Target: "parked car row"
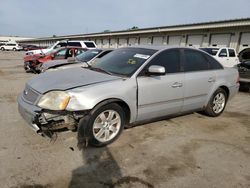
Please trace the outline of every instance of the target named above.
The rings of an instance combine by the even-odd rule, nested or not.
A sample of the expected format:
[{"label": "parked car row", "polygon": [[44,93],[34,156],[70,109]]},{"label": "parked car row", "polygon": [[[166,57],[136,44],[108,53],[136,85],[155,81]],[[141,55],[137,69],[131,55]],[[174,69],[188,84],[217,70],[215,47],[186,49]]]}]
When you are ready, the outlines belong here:
[{"label": "parked car row", "polygon": [[68,59],[73,58],[87,50],[86,48],[78,47],[71,47],[67,46],[69,47],[63,47],[52,50],[44,54],[25,55],[27,56],[24,57],[24,68],[26,72],[40,73],[40,67],[46,62],[53,60],[63,60],[67,61]]},{"label": "parked car row", "polygon": [[63,128],[67,128],[71,130],[78,130],[79,141],[89,143],[95,146],[103,146],[112,142],[118,138],[124,127],[128,127],[136,123],[147,120],[152,120],[171,115],[176,115],[196,111],[202,111],[209,116],[215,117],[220,115],[223,111],[227,103],[237,92],[239,88],[239,75],[237,69],[233,68],[224,68],[217,60],[207,53],[197,49],[181,47],[169,48],[171,47],[138,47],[132,47],[120,48],[115,50],[89,49],[76,56],[72,61],[65,60],[59,60],[42,63],[40,67],[43,73],[35,76],[27,82],[23,91],[18,97],[18,108],[21,115],[33,129],[38,133],[50,136],[56,131]]}]

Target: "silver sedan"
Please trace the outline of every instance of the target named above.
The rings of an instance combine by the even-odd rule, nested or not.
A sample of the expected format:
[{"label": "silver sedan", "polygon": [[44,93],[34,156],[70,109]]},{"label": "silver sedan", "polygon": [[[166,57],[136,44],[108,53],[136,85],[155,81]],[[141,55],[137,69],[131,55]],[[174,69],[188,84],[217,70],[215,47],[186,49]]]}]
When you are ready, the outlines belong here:
[{"label": "silver sedan", "polygon": [[237,92],[239,87],[239,78],[237,70],[233,68],[224,68],[212,57],[208,54],[199,50],[181,47],[179,48],[152,47],[137,47],[121,48],[109,53],[92,66],[54,71],[55,72],[46,72],[35,77],[28,81],[24,90],[18,97],[19,112],[32,128],[37,132],[43,134],[48,134],[65,127],[78,130],[79,141],[87,141],[91,144],[97,146],[103,146],[109,144],[118,138],[124,127],[141,121],[159,119],[157,118],[175,114],[175,115],[196,111],[203,111],[210,116],[219,116],[225,108],[227,101],[233,97]]}]

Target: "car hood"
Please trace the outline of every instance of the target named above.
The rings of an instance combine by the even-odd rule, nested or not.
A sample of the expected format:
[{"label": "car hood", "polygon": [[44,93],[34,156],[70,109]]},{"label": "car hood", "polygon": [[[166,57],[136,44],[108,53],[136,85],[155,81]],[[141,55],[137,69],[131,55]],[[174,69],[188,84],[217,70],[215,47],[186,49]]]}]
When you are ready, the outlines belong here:
[{"label": "car hood", "polygon": [[121,79],[120,77],[115,76],[104,73],[98,72],[91,70],[83,68],[73,68],[69,69],[65,69],[51,72],[46,72],[44,73],[34,77],[26,83],[29,85],[29,86],[40,93],[45,93],[52,90],[67,90],[73,88],[94,84]]},{"label": "car hood", "polygon": [[40,54],[35,54],[33,55],[28,55],[24,57],[24,61],[26,62],[29,61],[33,61],[38,59],[43,56]]},{"label": "car hood", "polygon": [[43,64],[41,68],[45,70],[46,70],[53,67],[57,67],[65,65],[74,63],[74,61],[69,61],[65,59],[61,60],[55,60],[49,61]]}]

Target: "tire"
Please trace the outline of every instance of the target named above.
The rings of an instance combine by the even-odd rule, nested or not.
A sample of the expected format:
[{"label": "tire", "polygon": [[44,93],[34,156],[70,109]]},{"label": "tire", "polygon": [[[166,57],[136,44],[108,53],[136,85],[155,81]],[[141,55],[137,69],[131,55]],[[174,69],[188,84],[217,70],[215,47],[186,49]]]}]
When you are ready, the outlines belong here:
[{"label": "tire", "polygon": [[0,49],[3,51],[6,49],[3,47]]},{"label": "tire", "polygon": [[113,142],[118,138],[122,131],[124,127],[125,121],[125,114],[123,110],[118,104],[114,103],[110,103],[110,104],[105,105],[93,110],[90,114],[81,119],[78,126],[78,145],[82,145],[82,142],[85,142],[85,140],[88,140],[89,144],[93,146],[101,147],[109,144]]},{"label": "tire", "polygon": [[13,51],[16,51],[16,48],[13,48]]},{"label": "tire", "polygon": [[224,110],[225,109],[228,97],[226,91],[224,89],[220,88],[218,88],[214,93],[210,99],[204,111],[205,114],[211,117],[216,117],[220,115],[221,115]]}]

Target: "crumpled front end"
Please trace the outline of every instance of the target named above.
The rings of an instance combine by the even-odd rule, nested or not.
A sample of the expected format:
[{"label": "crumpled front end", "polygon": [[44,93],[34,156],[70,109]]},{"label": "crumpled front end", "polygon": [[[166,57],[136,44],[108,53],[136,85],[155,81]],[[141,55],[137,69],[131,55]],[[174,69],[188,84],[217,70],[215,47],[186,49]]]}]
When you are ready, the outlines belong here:
[{"label": "crumpled front end", "polygon": [[76,129],[79,117],[75,114],[73,112],[61,111],[49,111],[41,108],[36,105],[35,105],[41,96],[41,94],[26,86],[25,90],[18,96],[18,109],[20,114],[23,118],[34,131],[42,135],[45,135],[51,137],[55,131],[66,128],[70,130],[72,130]]}]

